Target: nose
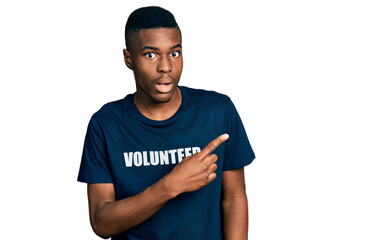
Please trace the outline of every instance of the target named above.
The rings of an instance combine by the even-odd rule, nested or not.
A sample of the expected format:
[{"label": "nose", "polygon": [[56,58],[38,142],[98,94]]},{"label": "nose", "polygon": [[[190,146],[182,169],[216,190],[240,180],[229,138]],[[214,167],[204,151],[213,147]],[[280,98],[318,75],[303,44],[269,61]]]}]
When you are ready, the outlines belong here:
[{"label": "nose", "polygon": [[158,64],[158,72],[165,73],[171,72],[172,68],[172,66],[169,58],[167,57],[169,56],[165,56],[161,58]]}]

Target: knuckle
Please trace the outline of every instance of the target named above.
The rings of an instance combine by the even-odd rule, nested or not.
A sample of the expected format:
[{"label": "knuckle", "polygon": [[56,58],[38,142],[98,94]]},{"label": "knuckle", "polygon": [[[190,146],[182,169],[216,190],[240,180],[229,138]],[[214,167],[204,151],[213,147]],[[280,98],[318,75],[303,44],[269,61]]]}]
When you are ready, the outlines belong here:
[{"label": "knuckle", "polygon": [[213,173],[209,175],[207,179],[207,183],[209,183],[216,179],[216,175],[217,174]]},{"label": "knuckle", "polygon": [[210,174],[208,175],[207,175],[205,179],[205,183],[208,184],[211,180]]},{"label": "knuckle", "polygon": [[209,166],[205,163],[203,163],[202,166],[202,168],[204,172],[207,171],[208,167]]},{"label": "knuckle", "polygon": [[208,145],[208,149],[211,151],[215,149],[215,146],[212,142]]}]

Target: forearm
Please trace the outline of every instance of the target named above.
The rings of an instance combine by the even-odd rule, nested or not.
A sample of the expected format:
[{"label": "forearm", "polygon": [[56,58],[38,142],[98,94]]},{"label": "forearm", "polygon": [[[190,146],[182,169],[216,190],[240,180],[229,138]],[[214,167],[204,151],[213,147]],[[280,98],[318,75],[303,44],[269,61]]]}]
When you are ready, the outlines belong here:
[{"label": "forearm", "polygon": [[142,192],[134,196],[117,201],[107,202],[97,208],[92,217],[92,225],[96,234],[104,238],[107,238],[127,230],[143,222],[152,216],[174,196],[169,193],[165,177]]},{"label": "forearm", "polygon": [[247,238],[248,232],[248,207],[246,193],[244,196],[236,197],[231,197],[222,199],[223,220],[224,238],[226,240],[245,240],[249,238]]}]

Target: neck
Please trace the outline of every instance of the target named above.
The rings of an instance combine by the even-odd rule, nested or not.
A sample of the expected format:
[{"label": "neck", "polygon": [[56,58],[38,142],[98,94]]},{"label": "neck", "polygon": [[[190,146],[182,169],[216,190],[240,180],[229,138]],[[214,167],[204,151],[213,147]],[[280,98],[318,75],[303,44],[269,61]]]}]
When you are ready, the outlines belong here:
[{"label": "neck", "polygon": [[182,95],[180,89],[177,87],[171,99],[167,102],[163,103],[159,103],[151,101],[145,98],[140,97],[140,95],[136,92],[134,96],[134,102],[136,107],[142,115],[152,120],[161,121],[171,118],[178,110],[182,102]]}]

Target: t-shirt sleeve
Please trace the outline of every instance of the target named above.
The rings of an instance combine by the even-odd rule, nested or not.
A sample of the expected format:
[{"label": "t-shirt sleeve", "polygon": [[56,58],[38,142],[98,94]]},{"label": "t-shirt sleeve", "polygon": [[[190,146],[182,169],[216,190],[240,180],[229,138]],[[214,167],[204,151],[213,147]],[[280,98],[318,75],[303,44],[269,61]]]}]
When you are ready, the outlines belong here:
[{"label": "t-shirt sleeve", "polygon": [[94,115],[91,119],[89,123],[85,139],[83,152],[81,162],[78,178],[78,181],[82,182],[91,183],[112,183],[111,170],[110,172],[108,157],[103,130]]},{"label": "t-shirt sleeve", "polygon": [[226,171],[235,169],[243,167],[251,163],[254,159],[255,155],[251,146],[242,122],[240,117],[234,105],[230,99],[227,109],[227,132],[230,137],[225,143],[225,150],[223,170]]}]

